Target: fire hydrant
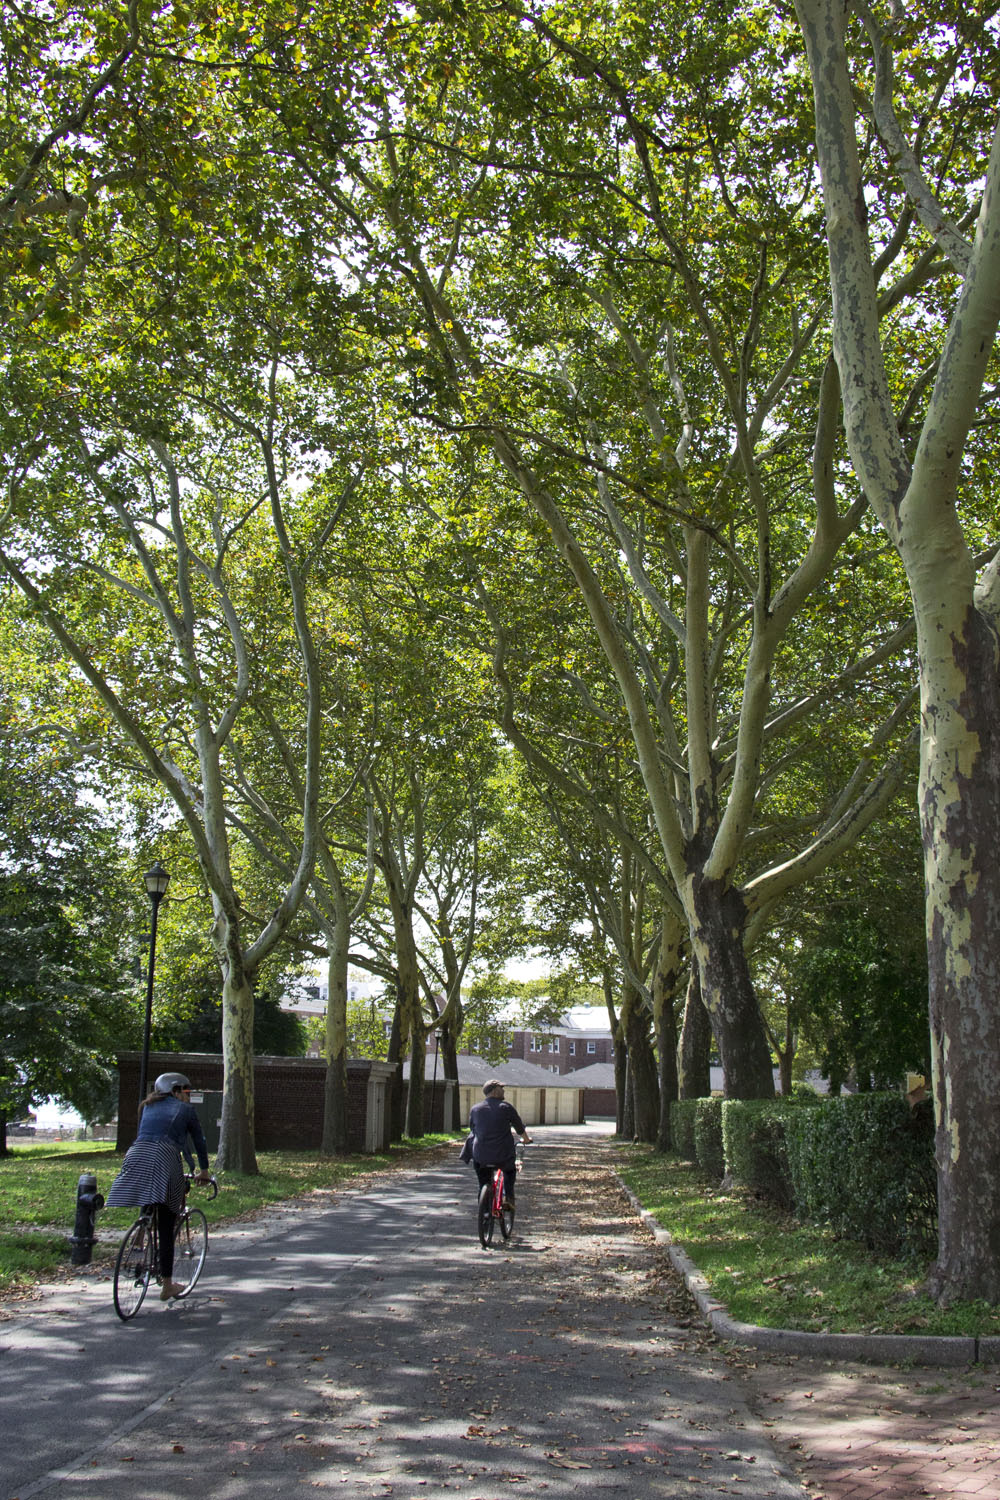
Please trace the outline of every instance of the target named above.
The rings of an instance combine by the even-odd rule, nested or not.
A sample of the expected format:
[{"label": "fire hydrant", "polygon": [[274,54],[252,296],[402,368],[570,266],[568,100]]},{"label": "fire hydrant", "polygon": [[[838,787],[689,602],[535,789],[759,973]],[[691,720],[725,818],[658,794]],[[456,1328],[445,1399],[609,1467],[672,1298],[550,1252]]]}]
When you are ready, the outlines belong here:
[{"label": "fire hydrant", "polygon": [[69,1241],[72,1248],[71,1262],[75,1267],[90,1264],[94,1242],[95,1212],[104,1206],[104,1196],[97,1191],[97,1179],[93,1174],[85,1173],[78,1178],[74,1232]]}]

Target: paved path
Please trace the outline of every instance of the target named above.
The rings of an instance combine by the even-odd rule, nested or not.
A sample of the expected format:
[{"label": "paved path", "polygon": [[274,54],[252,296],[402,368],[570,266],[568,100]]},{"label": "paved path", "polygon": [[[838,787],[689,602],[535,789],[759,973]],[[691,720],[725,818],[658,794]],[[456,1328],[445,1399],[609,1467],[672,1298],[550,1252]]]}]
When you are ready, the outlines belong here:
[{"label": "paved path", "polygon": [[787,1458],[798,1469],[813,1500],[912,1500],[918,1496],[940,1500],[1000,1500],[1000,1370],[990,1367],[959,1371],[882,1369],[800,1359],[769,1358],[752,1366],[744,1355],[731,1358],[751,1392],[753,1404]]},{"label": "paved path", "polygon": [[520,1184],[518,1225],[510,1249],[481,1252],[474,1238],[474,1178],[446,1152],[420,1170],[375,1177],[367,1187],[309,1199],[214,1239],[204,1282],[187,1305],[147,1304],[127,1327],[113,1317],[108,1277],[95,1270],[12,1311],[0,1325],[0,1500],[200,1496],[218,1500],[332,1490],[346,1496],[494,1500],[516,1493],[566,1500],[573,1494],[649,1497],[740,1495],[753,1500],[907,1500],[923,1497],[1000,1500],[1000,1371],[883,1370],[720,1349],[702,1326],[687,1293],[603,1165],[612,1150],[597,1134],[541,1129]]},{"label": "paved path", "polygon": [[664,1316],[664,1278],[677,1283],[599,1160],[608,1148],[597,1138],[551,1127],[528,1154],[512,1248],[482,1252],[474,1236],[474,1177],[449,1153],[418,1172],[372,1179],[369,1186],[214,1241],[204,1281],[186,1305],[146,1305],[128,1326],[113,1317],[108,1280],[79,1281],[0,1324],[0,1500],[202,1496],[217,1500],[330,1490],[347,1496],[446,1497],[498,1500],[512,1491],[562,1500],[574,1495],[657,1497],[734,1494],[749,1500],[803,1500],[803,1491],[748,1406],[739,1381],[679,1301],[680,1317]]}]

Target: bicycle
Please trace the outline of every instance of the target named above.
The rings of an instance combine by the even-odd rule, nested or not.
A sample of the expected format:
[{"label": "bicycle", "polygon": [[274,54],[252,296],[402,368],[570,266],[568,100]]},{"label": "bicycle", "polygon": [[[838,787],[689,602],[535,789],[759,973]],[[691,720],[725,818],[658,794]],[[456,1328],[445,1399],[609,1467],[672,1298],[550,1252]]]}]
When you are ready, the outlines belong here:
[{"label": "bicycle", "polygon": [[[125,1234],[118,1252],[114,1274],[113,1297],[115,1310],[120,1319],[127,1321],[134,1317],[143,1303],[151,1280],[161,1283],[156,1205],[145,1205],[141,1214]],[[207,1217],[199,1207],[190,1207],[187,1197],[193,1178],[189,1173],[185,1178],[185,1202],[177,1220],[174,1237],[174,1280],[184,1283],[182,1291],[177,1294],[177,1301],[186,1298],[194,1288],[203,1269],[208,1247]],[[210,1179],[211,1199],[218,1195],[218,1184],[214,1176]]]},{"label": "bicycle", "polygon": [[[503,1169],[494,1165],[491,1169],[493,1174],[492,1179],[481,1187],[478,1200],[477,1221],[480,1242],[483,1248],[489,1248],[493,1239],[495,1225],[499,1224],[502,1239],[506,1242],[511,1237],[515,1215],[514,1205],[505,1202]],[[521,1171],[524,1146],[519,1143],[516,1149],[516,1170]]]}]

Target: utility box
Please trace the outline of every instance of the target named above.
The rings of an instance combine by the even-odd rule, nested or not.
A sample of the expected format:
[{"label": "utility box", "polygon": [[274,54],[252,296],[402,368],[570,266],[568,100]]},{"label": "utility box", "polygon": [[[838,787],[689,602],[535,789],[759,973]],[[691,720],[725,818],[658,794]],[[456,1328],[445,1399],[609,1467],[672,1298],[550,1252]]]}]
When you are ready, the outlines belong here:
[{"label": "utility box", "polygon": [[209,1154],[217,1153],[220,1140],[223,1097],[222,1091],[201,1091],[192,1089],[190,1101],[198,1116],[204,1133]]}]

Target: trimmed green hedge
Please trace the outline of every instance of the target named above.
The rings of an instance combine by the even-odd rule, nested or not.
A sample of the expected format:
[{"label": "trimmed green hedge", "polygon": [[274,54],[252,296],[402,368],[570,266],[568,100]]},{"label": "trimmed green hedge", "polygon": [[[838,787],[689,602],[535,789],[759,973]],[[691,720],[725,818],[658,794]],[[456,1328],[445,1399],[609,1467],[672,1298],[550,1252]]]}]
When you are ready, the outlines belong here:
[{"label": "trimmed green hedge", "polygon": [[723,1098],[707,1097],[695,1101],[695,1161],[706,1178],[722,1179],[726,1171],[723,1144],[722,1122],[724,1102]]},{"label": "trimmed green hedge", "polygon": [[695,1114],[698,1101],[694,1099],[674,1100],[670,1105],[670,1115],[671,1137],[673,1148],[683,1161],[696,1161],[695,1135]]},{"label": "trimmed green hedge", "polygon": [[848,1096],[811,1096],[746,1101],[709,1098],[672,1105],[675,1149],[686,1159],[694,1159],[707,1180],[729,1177],[734,1185],[756,1193],[804,1219],[829,1225],[839,1235],[860,1240],[877,1253],[898,1258],[933,1254],[936,1246],[937,1218],[933,1112],[929,1101],[912,1110],[902,1094],[871,1093]]},{"label": "trimmed green hedge", "polygon": [[810,1102],[793,1098],[779,1098],[771,1100],[726,1100],[722,1115],[722,1126],[725,1169],[733,1184],[758,1193],[784,1209],[791,1210],[795,1203],[785,1134],[788,1117],[812,1106]]},{"label": "trimmed green hedge", "polygon": [[786,1121],[787,1154],[796,1213],[803,1218],[828,1223],[837,1233],[862,1240],[869,1248],[891,1256],[926,1255],[935,1249],[937,1222],[933,1111],[928,1101],[913,1110],[902,1095],[878,1093],[836,1097],[824,1100],[819,1108],[794,1112]]}]

